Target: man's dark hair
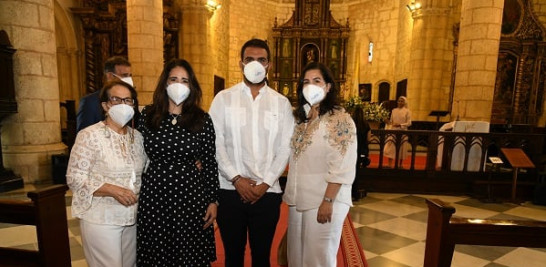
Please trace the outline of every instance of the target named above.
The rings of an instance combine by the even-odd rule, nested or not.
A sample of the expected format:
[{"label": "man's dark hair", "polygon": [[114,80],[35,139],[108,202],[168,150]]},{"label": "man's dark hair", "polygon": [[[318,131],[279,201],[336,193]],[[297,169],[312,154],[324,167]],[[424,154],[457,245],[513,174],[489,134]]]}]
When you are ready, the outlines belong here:
[{"label": "man's dark hair", "polygon": [[111,72],[115,72],[115,67],[116,65],[131,66],[130,62],[124,57],[120,56],[115,56],[106,60],[104,64],[104,72],[106,73]]},{"label": "man's dark hair", "polygon": [[244,59],[244,53],[247,47],[256,47],[265,49],[267,53],[267,60],[270,61],[270,50],[268,45],[266,41],[259,39],[252,39],[248,41],[242,46],[240,54],[241,60],[242,62]]}]

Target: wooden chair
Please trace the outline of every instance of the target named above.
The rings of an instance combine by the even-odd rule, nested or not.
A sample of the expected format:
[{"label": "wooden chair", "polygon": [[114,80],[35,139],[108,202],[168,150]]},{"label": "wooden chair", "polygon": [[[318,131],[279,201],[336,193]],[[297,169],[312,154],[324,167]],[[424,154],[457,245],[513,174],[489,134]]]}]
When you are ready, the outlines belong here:
[{"label": "wooden chair", "polygon": [[426,199],[429,211],[428,216],[427,232],[424,263],[424,267],[447,267],[451,265],[455,244],[521,247],[546,247],[546,222],[534,221],[493,220],[485,219],[451,218],[452,214],[455,213],[455,208],[451,207],[440,200],[434,199]]},{"label": "wooden chair", "polygon": [[19,200],[0,200],[0,222],[27,225],[35,225],[37,234],[38,244],[38,251],[13,248],[0,248],[0,266],[33,266],[58,267],[71,266],[70,248],[69,244],[65,197],[65,193],[69,188],[65,185],[55,185],[46,188],[26,193],[31,201]]}]

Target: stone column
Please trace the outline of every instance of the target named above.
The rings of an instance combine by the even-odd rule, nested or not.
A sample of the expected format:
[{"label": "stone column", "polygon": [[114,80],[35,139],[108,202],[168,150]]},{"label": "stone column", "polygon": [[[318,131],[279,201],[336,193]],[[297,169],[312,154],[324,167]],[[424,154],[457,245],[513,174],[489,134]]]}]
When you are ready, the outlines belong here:
[{"label": "stone column", "polygon": [[163,0],[127,0],[127,21],[128,43],[128,56],[131,63],[134,83],[139,94],[139,105],[145,105],[151,103],[154,91],[159,77],[163,68]]},{"label": "stone column", "polygon": [[181,34],[181,40],[179,49],[181,58],[185,59],[190,63],[194,70],[203,92],[203,109],[208,110],[206,104],[211,102],[214,96],[213,87],[213,65],[214,59],[211,54],[210,33],[210,25],[209,21],[214,14],[214,11],[209,10],[204,4],[205,1],[184,1],[182,19],[182,25],[184,25],[184,30]]},{"label": "stone column", "polygon": [[475,120],[490,121],[491,116],[495,82],[503,12],[504,0],[498,0],[494,1],[486,0],[463,0],[462,5],[458,54],[453,106],[453,112],[458,114],[461,120]]},{"label": "stone column", "polygon": [[26,183],[50,181],[51,175],[51,156],[55,154],[66,153],[66,147],[61,141],[59,87],[57,75],[56,41],[55,36],[54,9],[54,0],[43,0],[9,1],[0,0],[0,29],[5,30],[9,37],[13,46],[17,51],[14,55],[14,73],[15,91],[18,108],[18,113],[8,116],[2,123],[2,141],[5,167],[11,169],[23,178]]},{"label": "stone column", "polygon": [[410,108],[412,112],[412,120],[435,120],[435,117],[428,116],[431,110],[448,110],[449,106],[450,79],[451,75],[450,70],[453,52],[451,31],[452,27],[452,21],[450,15],[450,0],[425,0],[420,2],[422,7],[412,12],[413,23],[410,63],[411,72],[408,81],[408,99]]}]

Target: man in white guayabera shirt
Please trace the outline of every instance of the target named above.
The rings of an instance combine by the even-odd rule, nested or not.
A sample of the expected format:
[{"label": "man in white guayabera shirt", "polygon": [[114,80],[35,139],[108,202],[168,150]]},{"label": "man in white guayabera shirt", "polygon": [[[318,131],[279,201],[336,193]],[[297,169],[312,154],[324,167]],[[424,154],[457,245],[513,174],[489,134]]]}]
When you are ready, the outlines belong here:
[{"label": "man in white guayabera shirt", "polygon": [[280,213],[281,195],[282,194],[278,179],[285,169],[290,153],[289,142],[293,132],[294,122],[291,105],[288,99],[267,85],[266,75],[270,65],[270,51],[266,42],[258,39],[251,39],[242,46],[240,67],[244,75],[244,81],[217,94],[212,103],[209,112],[212,118],[216,134],[216,155],[219,171],[220,189],[217,221],[224,245],[226,266],[243,266],[247,235],[250,245],[253,266],[269,266],[271,246]]}]

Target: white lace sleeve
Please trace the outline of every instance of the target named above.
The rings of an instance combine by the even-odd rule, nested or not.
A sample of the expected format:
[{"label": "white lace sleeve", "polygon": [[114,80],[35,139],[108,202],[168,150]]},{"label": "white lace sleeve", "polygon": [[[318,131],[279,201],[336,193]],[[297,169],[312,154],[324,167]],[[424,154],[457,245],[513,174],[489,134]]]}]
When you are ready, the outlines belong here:
[{"label": "white lace sleeve", "polygon": [[77,136],[76,140],[71,152],[66,175],[68,185],[73,192],[72,207],[71,207],[73,216],[77,216],[83,213],[91,207],[94,192],[104,184],[103,180],[96,175],[91,175],[94,166],[96,161],[100,156],[99,145],[96,134],[91,131],[82,130]]}]

